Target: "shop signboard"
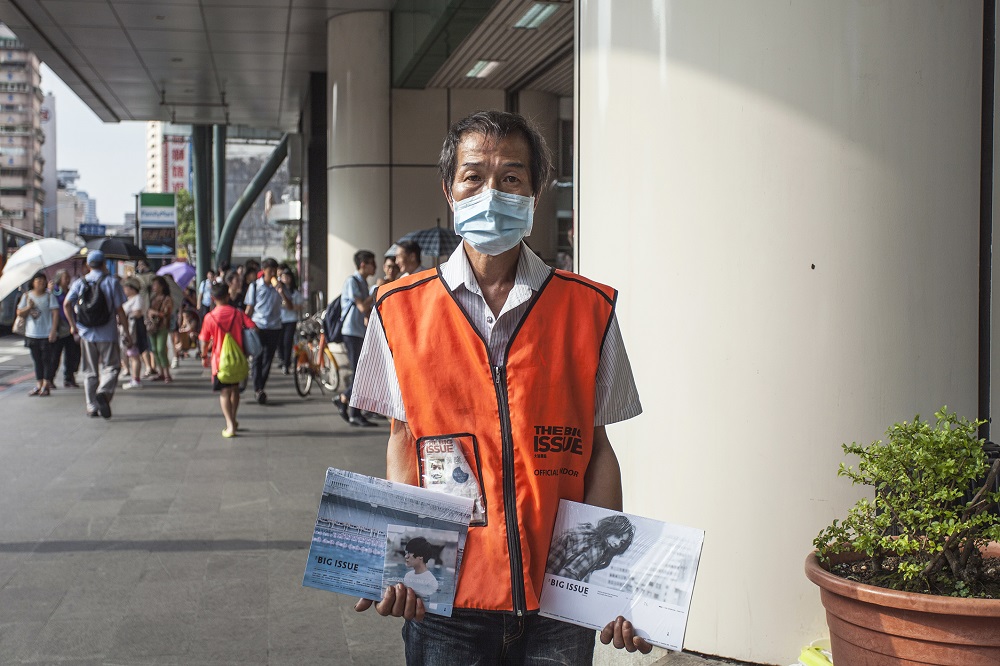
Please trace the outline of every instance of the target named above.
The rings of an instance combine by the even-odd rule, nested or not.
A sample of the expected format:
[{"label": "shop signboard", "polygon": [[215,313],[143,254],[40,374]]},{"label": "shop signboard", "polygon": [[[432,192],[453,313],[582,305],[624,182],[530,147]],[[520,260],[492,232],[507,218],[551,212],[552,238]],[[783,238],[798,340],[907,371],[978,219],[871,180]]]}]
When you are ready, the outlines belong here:
[{"label": "shop signboard", "polygon": [[171,193],[140,193],[139,210],[140,241],[142,249],[151,257],[167,257],[176,255],[176,245],[177,227],[175,195]]}]

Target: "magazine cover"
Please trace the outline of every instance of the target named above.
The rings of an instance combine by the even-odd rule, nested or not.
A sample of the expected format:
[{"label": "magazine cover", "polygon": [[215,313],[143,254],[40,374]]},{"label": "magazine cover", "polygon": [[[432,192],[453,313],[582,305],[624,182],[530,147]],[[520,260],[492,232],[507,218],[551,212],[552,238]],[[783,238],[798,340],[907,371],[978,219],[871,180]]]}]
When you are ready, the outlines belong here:
[{"label": "magazine cover", "polygon": [[426,611],[450,616],[457,587],[457,566],[460,535],[457,531],[389,524],[387,528],[387,542],[382,583],[382,589],[401,582],[423,598]]},{"label": "magazine cover", "polygon": [[[438,530],[455,534],[455,561],[450,565],[455,570],[464,545],[472,512],[472,500],[338,469],[330,468],[327,473],[302,585],[377,601],[381,600],[390,524],[397,535],[400,529],[412,528],[433,533]],[[440,592],[435,600],[439,607],[428,612],[450,615],[456,587],[452,580],[449,598]]]},{"label": "magazine cover", "polygon": [[703,531],[561,499],[554,529],[540,601],[540,615],[600,630],[620,614],[632,622],[638,634],[654,645],[673,650],[681,650],[704,537]]},{"label": "magazine cover", "polygon": [[442,437],[424,437],[417,440],[420,485],[427,489],[454,495],[473,498],[474,502],[471,526],[482,526],[486,524],[486,509],[485,500],[482,490],[482,478],[475,470],[479,470],[478,444],[475,436],[470,434],[458,434]]}]

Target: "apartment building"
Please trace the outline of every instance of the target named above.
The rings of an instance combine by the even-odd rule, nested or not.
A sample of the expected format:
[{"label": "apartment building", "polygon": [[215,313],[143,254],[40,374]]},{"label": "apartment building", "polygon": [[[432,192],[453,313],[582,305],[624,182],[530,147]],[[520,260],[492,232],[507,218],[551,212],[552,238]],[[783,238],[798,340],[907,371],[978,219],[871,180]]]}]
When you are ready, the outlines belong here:
[{"label": "apartment building", "polygon": [[12,228],[40,235],[44,233],[43,205],[44,201],[42,144],[44,139],[40,124],[43,95],[40,88],[40,62],[37,56],[26,48],[5,25],[0,24],[0,221]]}]

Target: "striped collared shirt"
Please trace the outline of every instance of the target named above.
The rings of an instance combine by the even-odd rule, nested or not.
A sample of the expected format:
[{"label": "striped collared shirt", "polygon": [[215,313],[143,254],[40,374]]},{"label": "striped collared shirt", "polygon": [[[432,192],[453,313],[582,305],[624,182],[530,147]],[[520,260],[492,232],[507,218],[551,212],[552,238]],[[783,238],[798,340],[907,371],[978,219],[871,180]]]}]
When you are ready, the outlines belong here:
[{"label": "striped collared shirt", "polygon": [[[486,302],[461,243],[441,269],[441,276],[472,323],[487,344],[490,361],[495,366],[502,365],[504,352],[511,337],[526,312],[534,293],[540,289],[552,270],[523,243],[513,284],[500,314],[495,317]],[[406,422],[406,414],[392,357],[378,311],[373,309],[356,371],[351,401],[352,406]],[[633,418],[642,411],[630,365],[616,318],[614,314],[601,353],[596,382],[595,427]]]}]

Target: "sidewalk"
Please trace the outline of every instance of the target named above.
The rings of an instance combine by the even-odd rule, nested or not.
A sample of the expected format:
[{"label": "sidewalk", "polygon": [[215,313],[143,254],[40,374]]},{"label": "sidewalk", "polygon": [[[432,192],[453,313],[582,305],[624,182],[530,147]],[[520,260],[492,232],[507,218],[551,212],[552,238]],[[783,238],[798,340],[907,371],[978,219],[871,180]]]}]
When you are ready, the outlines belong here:
[{"label": "sidewalk", "polygon": [[[0,390],[0,574],[0,664],[290,664],[403,664],[399,620],[354,612],[352,599],[300,586],[326,467],[333,466],[384,477],[387,427],[354,430],[342,422],[316,387],[308,400],[297,397],[290,377],[272,373],[266,407],[245,400],[240,412],[241,436],[231,440],[219,436],[225,422],[196,361],[183,361],[171,386],[151,384],[138,391],[117,391],[111,421],[85,417],[82,390],[59,388],[50,399],[27,397],[30,381]],[[637,659],[615,659],[613,663],[687,665],[718,664],[692,655],[658,653]]]}]

